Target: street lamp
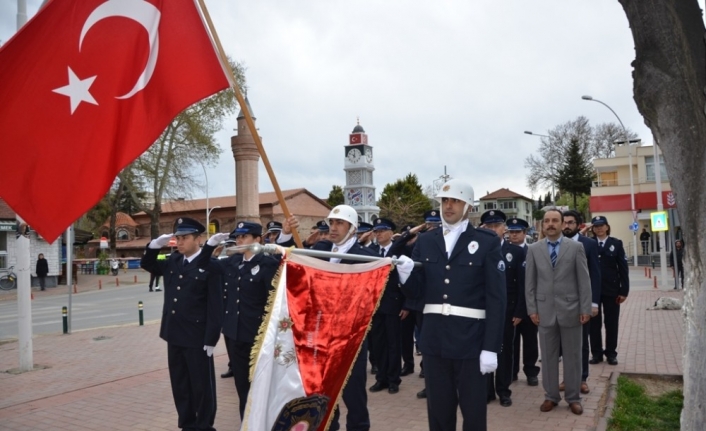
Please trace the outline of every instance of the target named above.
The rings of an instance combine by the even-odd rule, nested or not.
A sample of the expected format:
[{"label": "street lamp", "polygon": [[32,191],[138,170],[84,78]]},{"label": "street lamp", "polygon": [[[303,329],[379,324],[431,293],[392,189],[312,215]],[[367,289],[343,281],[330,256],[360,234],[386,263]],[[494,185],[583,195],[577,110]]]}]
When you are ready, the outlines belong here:
[{"label": "street lamp", "polygon": [[220,208],[220,206],[216,206],[209,209],[209,192],[208,179],[207,172],[203,163],[199,161],[204,173],[206,184],[206,228],[207,240],[210,234],[209,229],[209,219],[211,211],[216,208]]},{"label": "street lamp", "polygon": [[[623,130],[624,138],[628,146],[629,160],[630,189],[631,203],[631,208],[633,219],[633,223],[636,223],[635,197],[634,192],[633,170],[632,153],[630,142],[626,129],[620,118],[614,110],[607,104],[588,95],[583,95],[582,98],[584,100],[597,102],[608,108],[615,116],[618,120]],[[633,229],[633,262],[634,266],[638,266],[637,231]]]},{"label": "street lamp", "polygon": [[210,233],[210,214],[213,210],[217,208],[221,208],[220,204],[209,209],[207,208],[206,222],[207,226],[207,232],[206,230],[208,240]]},{"label": "street lamp", "polygon": [[[555,192],[554,171],[554,167],[553,162],[551,166],[552,172],[552,182],[551,180],[552,186],[552,205],[556,207],[555,196]],[[529,135],[541,137],[544,137],[548,139],[551,139],[551,137],[547,135],[533,133],[532,131],[524,131],[524,133]]]}]

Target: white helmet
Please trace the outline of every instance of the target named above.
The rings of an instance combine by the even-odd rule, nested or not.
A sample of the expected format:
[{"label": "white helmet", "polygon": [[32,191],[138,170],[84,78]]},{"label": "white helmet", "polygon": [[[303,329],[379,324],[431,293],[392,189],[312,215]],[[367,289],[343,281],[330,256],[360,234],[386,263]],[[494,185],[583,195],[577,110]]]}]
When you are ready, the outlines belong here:
[{"label": "white helmet", "polygon": [[470,184],[465,181],[458,179],[453,179],[445,182],[435,197],[435,200],[441,203],[442,198],[452,198],[464,201],[469,205],[473,205],[474,201],[474,191]]},{"label": "white helmet", "polygon": [[338,205],[332,209],[326,220],[327,224],[331,224],[327,221],[330,219],[338,219],[346,221],[350,223],[352,228],[357,228],[358,224],[358,216],[356,210],[351,207],[347,205]]}]

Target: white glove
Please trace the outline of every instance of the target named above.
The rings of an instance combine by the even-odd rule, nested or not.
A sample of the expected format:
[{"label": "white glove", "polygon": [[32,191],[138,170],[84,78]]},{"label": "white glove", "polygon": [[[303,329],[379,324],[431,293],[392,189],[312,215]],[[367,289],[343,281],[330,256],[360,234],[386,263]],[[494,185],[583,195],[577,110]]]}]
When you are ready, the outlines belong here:
[{"label": "white glove", "polygon": [[221,242],[226,240],[230,237],[228,233],[217,233],[213,235],[208,239],[207,244],[214,247],[218,246]]},{"label": "white glove", "polygon": [[400,282],[403,284],[406,282],[414,268],[414,262],[408,257],[404,255],[397,258],[398,262],[396,266],[398,273]]},{"label": "white glove", "polygon": [[149,243],[149,248],[152,249],[160,249],[165,246],[168,245],[169,241],[173,236],[173,234],[164,234],[153,240]]},{"label": "white glove", "polygon": [[207,356],[210,357],[214,354],[213,353],[215,346],[209,346],[205,345],[203,348],[204,351],[206,351]]},{"label": "white glove", "polygon": [[485,374],[494,372],[497,368],[498,364],[497,359],[497,353],[483,350],[480,355],[480,370],[481,374]]}]

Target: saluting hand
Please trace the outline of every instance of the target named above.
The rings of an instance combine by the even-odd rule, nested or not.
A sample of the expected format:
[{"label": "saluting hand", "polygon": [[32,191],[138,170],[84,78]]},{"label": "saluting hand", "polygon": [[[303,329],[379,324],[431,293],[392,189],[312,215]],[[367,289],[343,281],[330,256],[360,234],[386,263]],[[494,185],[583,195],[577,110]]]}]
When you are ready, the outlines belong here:
[{"label": "saluting hand", "polygon": [[164,234],[155,239],[152,240],[149,244],[149,248],[154,249],[160,249],[165,246],[168,245],[169,241],[173,236],[173,234],[169,233],[171,234]]},{"label": "saluting hand", "polygon": [[216,233],[210,237],[207,242],[208,245],[214,247],[218,245],[223,241],[227,240],[228,239],[230,235],[227,233]]}]

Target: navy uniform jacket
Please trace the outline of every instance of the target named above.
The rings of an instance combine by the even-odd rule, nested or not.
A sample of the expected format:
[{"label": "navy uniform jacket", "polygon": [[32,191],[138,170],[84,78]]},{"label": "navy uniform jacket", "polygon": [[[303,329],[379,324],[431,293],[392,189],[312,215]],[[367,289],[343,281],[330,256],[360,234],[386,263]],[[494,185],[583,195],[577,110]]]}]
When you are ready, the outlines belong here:
[{"label": "navy uniform jacket", "polygon": [[590,279],[592,298],[592,303],[599,304],[601,297],[601,265],[599,257],[599,248],[597,243],[595,240],[579,234],[579,242],[583,244],[586,256]]},{"label": "navy uniform jacket", "polygon": [[422,298],[425,304],[441,304],[446,303],[456,306],[486,310],[486,319],[478,319],[449,315],[425,314],[421,337],[420,349],[423,353],[450,359],[470,359],[479,358],[481,350],[500,352],[505,321],[505,312],[507,296],[504,266],[499,238],[488,230],[474,228],[469,223],[465,231],[461,233],[451,254],[448,259],[442,229],[435,229],[420,235],[413,250],[412,260],[423,263],[421,267],[415,267],[410,277],[402,287],[403,292],[410,298]]},{"label": "navy uniform jacket", "polygon": [[516,299],[514,310],[507,310],[512,312],[512,317],[519,318],[523,318],[527,316],[525,292],[525,250],[521,247],[512,244],[507,241],[503,241],[501,248],[502,257],[505,261],[505,267],[506,287],[508,299]]},{"label": "navy uniform jacket", "polygon": [[178,252],[174,252],[165,260],[157,260],[160,249],[150,249],[148,246],[141,260],[141,267],[151,273],[164,276],[164,301],[160,332],[160,337],[169,343],[177,346],[195,348],[201,348],[205,345],[213,346],[217,344],[220,334],[222,318],[222,309],[221,282],[219,276],[199,267],[195,261],[191,261],[187,266],[183,265],[184,256]]},{"label": "navy uniform jacket", "polygon": [[[379,313],[393,315],[399,315],[405,299],[400,287],[399,276],[396,269],[390,272],[385,288],[376,313]],[[368,248],[372,250],[374,254],[379,256],[379,252],[380,246],[377,244],[371,244]],[[390,248],[386,257],[398,256],[393,252],[393,244],[390,244]]]},{"label": "navy uniform jacket", "polygon": [[602,247],[598,247],[601,267],[602,283],[602,294],[608,296],[628,296],[629,290],[629,271],[627,261],[627,257],[621,240],[609,236]]},{"label": "navy uniform jacket", "polygon": [[[374,256],[379,255],[369,248],[361,244],[356,242],[347,252],[348,254],[361,255]],[[322,241],[318,241],[312,248],[313,250],[326,251],[330,252],[332,250],[333,244],[330,240],[324,240]],[[342,259],[340,263],[347,264],[354,264],[363,263],[365,262],[359,261]],[[328,259],[322,258],[324,260]]]},{"label": "navy uniform jacket", "polygon": [[[232,340],[249,343],[253,343],[261,325],[270,291],[274,290],[272,282],[280,263],[279,257],[263,254],[254,254],[250,261],[243,262],[243,254],[235,254],[225,259],[200,259],[198,264],[212,272],[222,275],[223,296],[225,300],[225,306],[222,330],[223,334]],[[209,257],[215,248],[207,244],[203,247],[202,255]]]}]

